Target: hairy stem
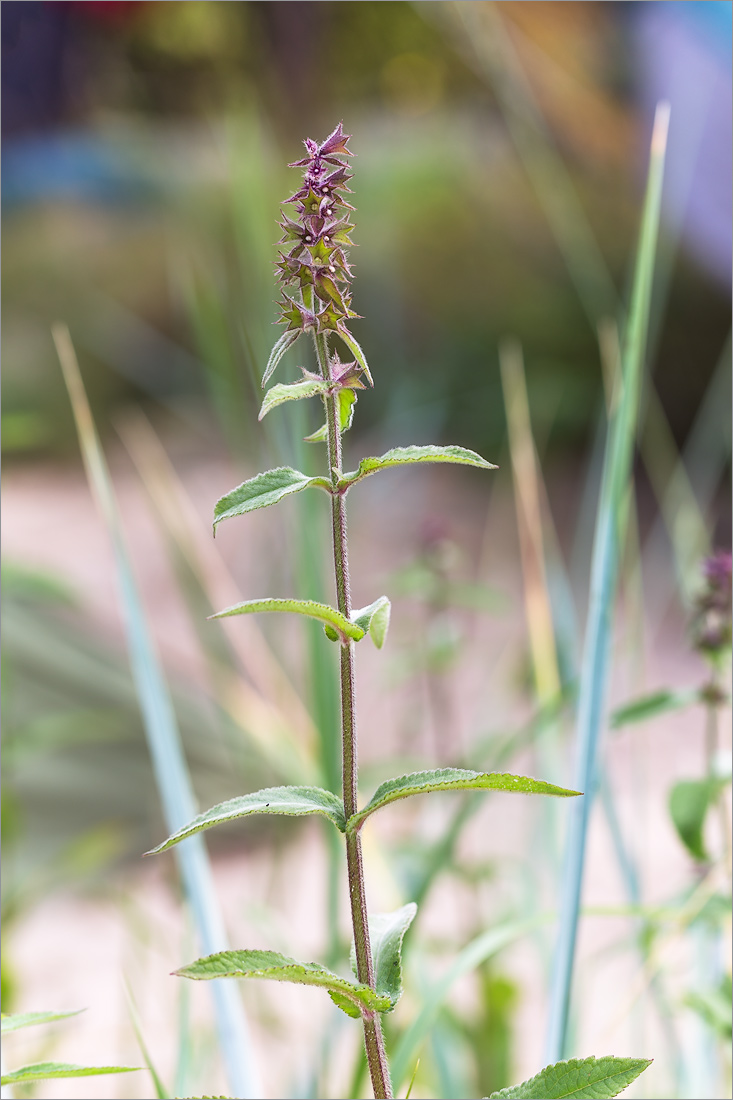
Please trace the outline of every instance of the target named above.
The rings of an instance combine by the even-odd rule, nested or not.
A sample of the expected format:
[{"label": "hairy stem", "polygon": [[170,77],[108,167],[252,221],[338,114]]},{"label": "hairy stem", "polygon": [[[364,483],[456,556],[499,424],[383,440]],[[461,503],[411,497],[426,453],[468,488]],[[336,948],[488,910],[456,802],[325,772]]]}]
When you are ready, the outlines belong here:
[{"label": "hairy stem", "polygon": [[[355,699],[354,641],[339,646],[341,695],[343,796],[345,815],[347,819],[357,811],[357,745]],[[346,836],[347,871],[358,980],[374,989],[375,980],[370,940],[360,835],[356,832]],[[332,498],[332,528],[338,611],[348,618],[351,613],[345,494],[334,491]],[[380,1017],[377,1012],[361,1010],[367,1059],[375,1098],[389,1098],[393,1096]],[[341,436],[337,398],[327,395],[324,399],[326,414],[329,469],[335,491],[341,472]],[[325,335],[314,335],[315,345],[320,370],[324,378],[331,378],[327,342]]]}]

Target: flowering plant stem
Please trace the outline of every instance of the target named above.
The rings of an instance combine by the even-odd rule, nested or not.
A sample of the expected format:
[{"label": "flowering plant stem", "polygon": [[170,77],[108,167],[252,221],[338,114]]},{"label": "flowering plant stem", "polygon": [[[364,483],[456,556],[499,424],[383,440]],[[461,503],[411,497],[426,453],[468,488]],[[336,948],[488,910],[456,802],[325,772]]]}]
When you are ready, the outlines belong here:
[{"label": "flowering plant stem", "polygon": [[[352,615],[347,538],[346,493],[338,491],[338,483],[342,475],[342,456],[341,435],[336,398],[332,395],[325,396],[328,457],[333,487],[332,502],[332,533],[338,610],[347,620]],[[347,819],[357,812],[357,782],[358,768],[355,699],[354,641],[340,647],[341,721],[342,751],[342,790],[345,815]],[[375,979],[369,932],[367,906],[360,835],[355,831],[346,836],[347,871],[358,980],[374,989]],[[364,1009],[362,1015],[367,1059],[375,1098],[389,1098],[393,1096],[380,1018],[376,1011]],[[319,368],[324,379],[331,381],[331,376],[326,335],[313,335]]]},{"label": "flowering plant stem", "polygon": [[[296,204],[297,221],[283,214],[279,277],[284,285],[281,322],[287,327],[272,349],[263,377],[264,388],[285,353],[308,331],[312,332],[319,371],[290,384],[275,384],[265,394],[259,419],[284,402],[319,396],[325,406],[326,424],[306,439],[327,444],[328,477],[311,477],[288,466],[257,474],[221,498],[215,506],[214,524],[278,503],[289,495],[314,487],[330,496],[337,607],[295,598],[249,599],[218,612],[213,618],[261,612],[306,615],[322,623],[326,637],[339,647],[341,702],[342,798],[329,789],[309,786],[274,787],[241,795],[203,812],[153,850],[159,853],[204,829],[255,813],[323,816],[344,835],[353,933],[353,981],[314,962],[302,962],[269,950],[249,949],[217,953],[180,968],[176,973],[191,979],[258,978],[322,987],[345,1014],[362,1022],[367,1060],[375,1099],[393,1097],[380,1014],[394,1009],[402,993],[401,945],[418,908],[413,901],[390,913],[368,917],[359,829],[373,813],[399,799],[438,791],[479,789],[574,798],[580,793],[529,777],[445,767],[396,776],[382,783],[360,811],[358,805],[354,646],[368,635],[379,650],[385,644],[391,604],[385,595],[359,610],[351,609],[345,494],[360,480],[391,467],[427,463],[452,463],[488,470],[496,468],[475,452],[456,446],[423,445],[393,448],[380,456],[366,456],[352,472],[342,472],[342,432],[350,426],[358,391],[374,383],[365,356],[346,323],[356,316],[351,307],[351,270],[345,248],[351,246],[348,193],[348,139],[340,123],[322,144],[305,139],[307,157],[290,166],[305,168],[303,184],[286,202]],[[615,1096],[649,1064],[643,1059],[590,1058],[544,1069],[538,1076],[510,1092],[512,1097],[592,1095],[600,1100]],[[329,335],[338,337],[355,359],[345,363],[329,352]]]}]

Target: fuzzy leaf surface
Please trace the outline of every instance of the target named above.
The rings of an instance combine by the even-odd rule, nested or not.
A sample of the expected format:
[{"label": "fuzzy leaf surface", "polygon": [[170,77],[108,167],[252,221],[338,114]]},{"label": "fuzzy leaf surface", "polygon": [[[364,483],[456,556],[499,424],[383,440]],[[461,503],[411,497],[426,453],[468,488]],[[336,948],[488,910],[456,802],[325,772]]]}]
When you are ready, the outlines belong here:
[{"label": "fuzzy leaf surface", "polygon": [[161,844],[145,854],[150,855],[164,851],[197,832],[256,813],[277,814],[292,816],[319,814],[331,820],[341,832],[345,830],[345,823],[343,805],[340,799],[330,791],[315,787],[282,786],[263,789],[252,793],[230,799],[203,812]]},{"label": "fuzzy leaf surface", "polygon": [[378,787],[368,804],[347,821],[347,831],[356,831],[370,814],[390,803],[409,796],[437,791],[480,789],[530,794],[542,794],[563,797],[577,796],[581,793],[531,778],[502,773],[481,773],[466,769],[445,768],[429,771],[417,772],[387,780]]},{"label": "fuzzy leaf surface", "polygon": [[370,635],[375,646],[380,650],[384,643],[389,625],[391,609],[390,601],[386,596],[382,596],[366,607],[352,612],[351,618],[353,622]]},{"label": "fuzzy leaf surface", "polygon": [[3,1086],[17,1084],[24,1082],[66,1078],[71,1078],[132,1072],[141,1067],[101,1066],[89,1067],[72,1064],[53,1062],[42,1062],[27,1065],[13,1071],[2,1074],[1,1082]]},{"label": "fuzzy leaf surface", "polygon": [[350,350],[361,367],[368,381],[370,386],[373,386],[373,381],[365,355],[361,347],[351,333],[347,330],[339,326],[336,330],[337,334]]},{"label": "fuzzy leaf surface", "polygon": [[339,483],[339,488],[345,488],[381,470],[397,466],[425,463],[444,463],[461,464],[486,469],[497,469],[495,465],[489,462],[473,451],[457,446],[440,447],[431,445],[394,448],[379,457],[367,457],[362,459],[357,470],[345,474]]},{"label": "fuzzy leaf surface", "polygon": [[639,698],[615,710],[611,716],[610,723],[611,729],[617,729],[629,724],[640,722],[653,718],[661,714],[679,709],[700,701],[700,694],[697,689],[676,692],[663,690]]},{"label": "fuzzy leaf surface", "polygon": [[592,1057],[562,1061],[546,1067],[534,1077],[520,1084],[492,1093],[490,1100],[559,1100],[564,1097],[576,1100],[608,1100],[615,1097],[637,1078],[651,1063],[650,1059],[621,1058],[610,1056],[598,1058]]},{"label": "fuzzy leaf surface", "polygon": [[82,1009],[62,1012],[46,1011],[38,1011],[15,1014],[3,1014],[0,1021],[1,1034],[3,1034],[24,1028],[62,1019],[77,1015],[86,1010]]},{"label": "fuzzy leaf surface", "polygon": [[261,383],[262,387],[264,387],[276,368],[280,360],[289,349],[297,340],[302,331],[287,331],[282,334],[275,344],[270,354]]},{"label": "fuzzy leaf surface", "polygon": [[223,952],[203,958],[176,971],[177,975],[197,980],[203,980],[226,977],[239,978],[259,978],[321,987],[346,998],[358,1009],[363,1007],[369,1010],[386,1011],[391,1007],[388,997],[378,994],[368,986],[344,978],[315,963],[302,963],[276,952],[253,950]]},{"label": "fuzzy leaf surface", "polygon": [[[347,387],[337,391],[336,398],[338,405],[339,425],[342,433],[350,428],[353,422],[354,410],[357,399],[357,393],[352,389]],[[304,438],[304,442],[327,442],[327,425],[323,424],[316,432]]]},{"label": "fuzzy leaf surface", "polygon": [[334,608],[317,602],[285,598],[264,598],[240,603],[211,616],[211,620],[243,614],[263,612],[291,612],[319,620],[332,628],[340,638],[358,641],[364,637],[366,632],[359,626],[349,620]]},{"label": "fuzzy leaf surface", "polygon": [[[394,1008],[402,994],[402,965],[401,954],[404,937],[417,912],[417,905],[412,902],[391,913],[374,915],[369,918],[370,939],[374,964],[375,984],[378,993],[386,995],[390,1001],[390,1009]],[[355,955],[352,947],[352,966],[355,966]]]},{"label": "fuzzy leaf surface", "polygon": [[311,486],[318,487],[330,492],[332,487],[325,478],[308,476],[290,467],[279,467],[259,474],[236,487],[217,501],[214,512],[214,532],[219,523],[224,520],[275,504],[286,496]]},{"label": "fuzzy leaf surface", "polygon": [[299,382],[288,384],[277,384],[267,391],[259,413],[258,420],[262,420],[269,411],[279,405],[289,401],[309,398],[323,393],[327,387],[328,383],[321,379],[305,379]]}]

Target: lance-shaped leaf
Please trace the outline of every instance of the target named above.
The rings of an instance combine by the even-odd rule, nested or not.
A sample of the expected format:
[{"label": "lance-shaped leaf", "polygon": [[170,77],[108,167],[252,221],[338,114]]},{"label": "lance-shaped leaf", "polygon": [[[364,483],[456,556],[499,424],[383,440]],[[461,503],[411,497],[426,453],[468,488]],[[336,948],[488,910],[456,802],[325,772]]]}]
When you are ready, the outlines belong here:
[{"label": "lance-shaped leaf", "polygon": [[[417,912],[417,905],[412,902],[391,913],[374,915],[369,918],[370,937],[374,967],[376,991],[389,997],[391,1009],[395,1007],[402,993],[402,965],[401,954],[404,937]],[[352,966],[355,966],[355,955],[352,947]]]},{"label": "lance-shaped leaf", "polygon": [[[357,400],[357,396],[354,390],[347,387],[338,391],[336,395],[338,406],[339,424],[341,433],[347,430],[352,426],[355,405]],[[327,425],[324,424],[319,430],[304,438],[305,442],[327,442]]]},{"label": "lance-shaped leaf", "polygon": [[359,626],[349,620],[334,608],[317,602],[285,598],[263,598],[240,603],[209,617],[215,619],[243,614],[263,612],[290,612],[306,616],[321,621],[333,629],[344,644],[349,640],[360,641],[367,633]]},{"label": "lance-shaped leaf", "polygon": [[203,812],[159,845],[146,854],[151,855],[164,851],[197,832],[256,813],[275,814],[298,816],[320,814],[332,821],[341,832],[346,828],[342,800],[331,792],[317,787],[283,786],[268,788],[230,799]]},{"label": "lance-shaped leaf", "polygon": [[373,386],[373,381],[365,355],[359,344],[350,332],[341,325],[335,329],[338,335],[350,350],[362,368],[367,379],[370,385]]},{"label": "lance-shaped leaf", "polygon": [[466,769],[445,768],[436,770],[416,772],[388,780],[380,785],[367,805],[360,811],[349,818],[346,827],[349,832],[357,831],[369,815],[387,804],[409,796],[437,791],[479,789],[531,794],[541,794],[562,797],[576,796],[582,793],[531,778],[502,773],[481,773]]},{"label": "lance-shaped leaf", "polygon": [[497,469],[495,465],[487,461],[473,451],[455,446],[442,447],[430,445],[394,448],[379,457],[366,457],[361,461],[357,470],[343,475],[338,488],[345,488],[381,470],[397,466],[425,463],[448,463],[468,465],[485,469]]},{"label": "lance-shaped leaf", "polygon": [[391,608],[390,600],[386,596],[382,596],[366,607],[352,612],[351,619],[355,624],[363,629],[365,633],[369,633],[375,646],[380,650],[384,643],[389,625]]},{"label": "lance-shaped leaf", "polygon": [[322,379],[308,378],[292,384],[276,384],[266,394],[261,407],[258,418],[260,422],[272,408],[289,401],[304,399],[321,394],[328,388],[328,382]]},{"label": "lance-shaped leaf", "polygon": [[260,384],[264,387],[276,368],[281,359],[288,350],[294,345],[298,338],[302,333],[301,329],[294,331],[289,329],[281,335],[273,347],[271,352]]},{"label": "lance-shaped leaf", "polygon": [[279,467],[257,475],[236,487],[217,501],[214,512],[214,533],[218,524],[224,520],[275,504],[285,497],[311,486],[331,492],[331,485],[327,479],[319,477],[310,477],[290,467]]},{"label": "lance-shaped leaf", "polygon": [[[389,1007],[383,1011],[393,1011],[402,993],[402,976],[401,951],[405,933],[415,917],[417,910],[416,904],[412,902],[394,912],[386,914],[376,914],[369,917],[370,938],[374,970],[376,991],[389,999]],[[358,1018],[360,1013],[353,1003],[338,992],[330,992],[331,999],[340,1009],[353,1018]],[[352,940],[351,951],[351,964],[354,975],[358,975],[355,948]]]},{"label": "lance-shaped leaf", "polygon": [[199,960],[176,971],[177,975],[197,980],[220,978],[259,978],[321,987],[345,998],[358,1010],[386,1011],[391,1007],[389,998],[374,991],[368,986],[344,978],[315,963],[302,963],[276,952],[255,950],[221,952]]},{"label": "lance-shaped leaf", "polygon": [[46,1011],[38,1011],[16,1014],[3,1014],[0,1021],[0,1027],[3,1034],[24,1028],[62,1019],[77,1015],[86,1010],[82,1009],[62,1012]]},{"label": "lance-shaped leaf", "polygon": [[3,1086],[43,1080],[82,1077],[132,1072],[141,1067],[113,1066],[97,1066],[91,1067],[72,1064],[53,1062],[41,1062],[27,1065],[7,1073],[3,1073],[0,1082]]},{"label": "lance-shaped leaf", "polygon": [[558,1098],[573,1098],[577,1100],[608,1100],[617,1096],[651,1064],[651,1060],[608,1056],[597,1059],[592,1057],[562,1061],[546,1067],[534,1077],[516,1086],[509,1087],[491,1094],[490,1100],[554,1100]]}]

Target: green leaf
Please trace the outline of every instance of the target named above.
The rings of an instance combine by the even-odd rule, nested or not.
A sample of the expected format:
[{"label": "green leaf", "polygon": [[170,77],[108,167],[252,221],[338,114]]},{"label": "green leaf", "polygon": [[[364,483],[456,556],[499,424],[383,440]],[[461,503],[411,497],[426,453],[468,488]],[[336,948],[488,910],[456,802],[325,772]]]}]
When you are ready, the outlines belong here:
[{"label": "green leaf", "polygon": [[377,993],[368,986],[348,980],[315,963],[302,963],[272,951],[245,950],[222,952],[199,960],[176,971],[177,975],[198,980],[202,980],[226,977],[241,978],[260,978],[321,987],[345,997],[358,1009],[363,1007],[369,1010],[388,1011],[391,1005],[388,997]]},{"label": "green leaf", "polygon": [[0,1020],[1,1033],[3,1034],[23,1028],[66,1018],[79,1014],[86,1009],[66,1011],[67,1012],[39,1011],[17,1014],[3,1014]]},{"label": "green leaf", "polygon": [[382,596],[366,607],[352,613],[351,620],[365,632],[369,633],[375,646],[380,650],[384,643],[389,625],[391,608],[390,601],[386,596]]},{"label": "green leaf", "polygon": [[387,780],[378,787],[368,804],[348,820],[346,827],[349,832],[357,831],[369,815],[387,804],[412,795],[437,791],[479,789],[535,794],[542,794],[563,797],[576,796],[581,793],[531,778],[502,773],[481,773],[465,769],[446,768],[437,770],[417,772]]},{"label": "green leaf", "polygon": [[615,710],[611,715],[610,724],[611,729],[617,729],[629,724],[644,721],[664,713],[682,708],[700,701],[700,695],[697,688],[683,691],[675,692],[663,690],[644,696]]},{"label": "green leaf", "polygon": [[706,862],[710,859],[705,847],[703,834],[705,818],[710,804],[715,798],[722,785],[721,781],[716,779],[704,779],[680,781],[670,791],[669,803],[670,816],[680,838],[696,860]]},{"label": "green leaf", "polygon": [[2,1086],[17,1084],[25,1082],[65,1078],[71,1078],[131,1072],[141,1068],[137,1067],[103,1066],[89,1067],[72,1064],[52,1062],[43,1062],[26,1065],[17,1070],[2,1074],[1,1082]]},{"label": "green leaf", "polygon": [[330,606],[312,601],[284,598],[264,598],[240,603],[209,617],[215,619],[242,614],[262,612],[291,612],[319,620],[330,626],[338,635],[342,641],[350,640],[359,641],[364,637],[366,632],[359,626],[347,619],[339,612]]},{"label": "green leaf", "polygon": [[380,457],[367,457],[362,459],[357,470],[343,475],[339,482],[339,488],[345,488],[380,470],[396,466],[424,463],[448,463],[468,465],[485,469],[497,469],[495,465],[487,461],[473,451],[457,446],[440,447],[431,445],[393,448]]},{"label": "green leaf", "polygon": [[490,1100],[554,1100],[568,1097],[577,1100],[604,1100],[615,1097],[641,1074],[651,1063],[651,1059],[620,1058],[609,1056],[598,1059],[592,1057],[562,1061],[546,1067],[535,1076],[519,1085],[506,1088],[491,1094]]},{"label": "green leaf", "polygon": [[366,358],[362,349],[351,333],[347,330],[339,326],[335,330],[338,335],[350,350],[361,367],[370,385],[373,386],[373,381]]},{"label": "green leaf", "polygon": [[[389,1007],[384,1011],[393,1011],[402,993],[402,977],[401,950],[404,937],[417,912],[417,906],[413,901],[394,912],[386,914],[376,914],[369,917],[369,929],[375,979],[376,992],[389,998]],[[360,1015],[353,1003],[338,993],[331,992],[331,1000],[346,1014],[356,1018]],[[352,940],[351,953],[351,962],[353,973],[357,975],[357,967],[355,949]]]},{"label": "green leaf", "polygon": [[[412,902],[391,913],[374,915],[369,918],[370,939],[374,964],[375,984],[377,992],[390,998],[390,1011],[395,1007],[402,993],[402,970],[401,953],[404,937],[417,912],[417,905]],[[356,964],[352,947],[352,965]]]},{"label": "green leaf", "polygon": [[[357,399],[357,393],[352,389],[347,387],[337,391],[336,398],[338,402],[339,424],[342,433],[350,428],[353,422],[354,410]],[[324,424],[320,429],[305,438],[304,442],[327,442],[327,425]]]},{"label": "green leaf", "polygon": [[342,994],[329,990],[329,995],[334,1005],[351,1018],[358,1019],[361,1017],[361,1010],[355,1006],[353,1002]]},{"label": "green leaf", "polygon": [[277,384],[267,391],[259,413],[258,420],[262,420],[271,409],[285,402],[303,399],[322,394],[328,388],[328,382],[322,379],[307,379],[291,384]]},{"label": "green leaf", "polygon": [[345,829],[343,802],[330,791],[315,787],[282,786],[264,789],[228,800],[211,808],[199,815],[157,847],[145,854],[150,855],[164,851],[197,832],[256,813],[275,814],[294,816],[321,814],[333,822],[341,832]]},{"label": "green leaf", "polygon": [[284,355],[294,344],[302,333],[301,330],[294,331],[288,330],[282,334],[275,344],[270,354],[261,383],[262,387],[264,387]]},{"label": "green leaf", "polygon": [[217,501],[214,512],[214,533],[218,524],[224,520],[275,504],[286,496],[311,486],[319,487],[331,493],[330,481],[319,477],[309,477],[298,471],[289,467],[279,467],[257,475],[238,486]]}]

